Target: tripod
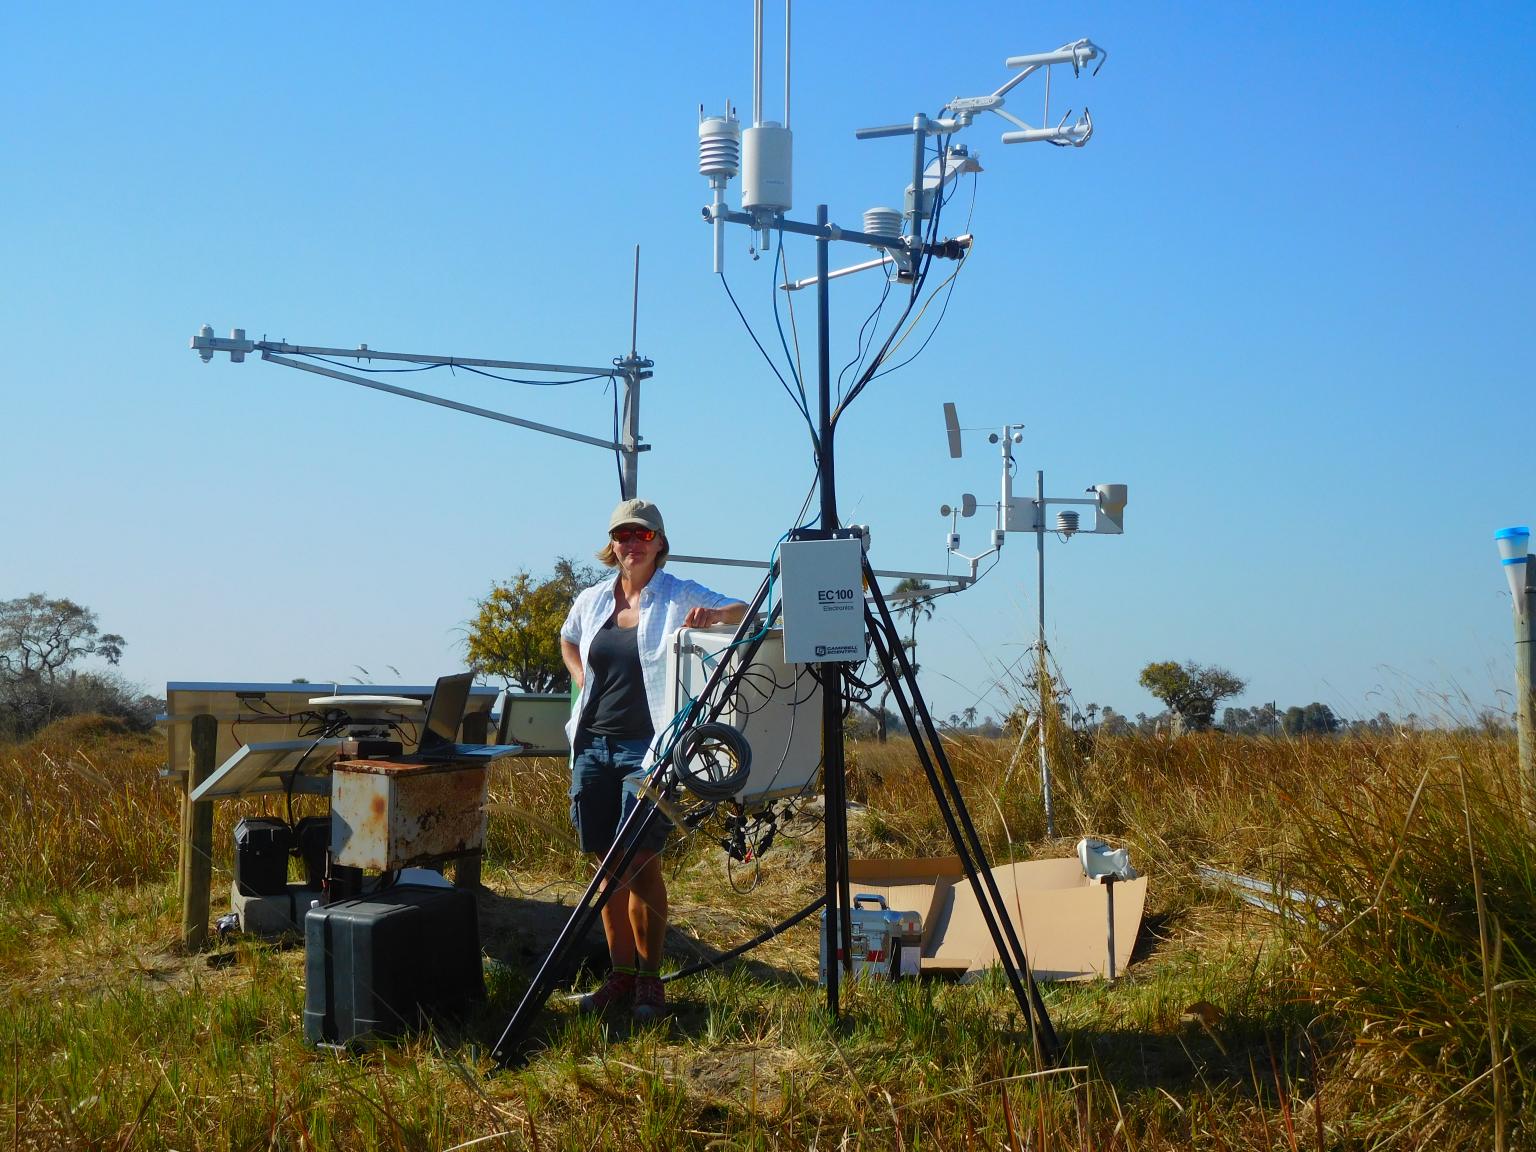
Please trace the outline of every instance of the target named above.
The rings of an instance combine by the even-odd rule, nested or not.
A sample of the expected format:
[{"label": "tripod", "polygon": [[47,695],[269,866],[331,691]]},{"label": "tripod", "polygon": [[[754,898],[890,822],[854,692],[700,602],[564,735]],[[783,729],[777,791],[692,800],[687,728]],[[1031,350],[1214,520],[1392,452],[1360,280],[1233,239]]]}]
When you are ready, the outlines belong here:
[{"label": "tripod", "polygon": [[[1037,1062],[1042,1068],[1054,1062],[1060,1047],[1022,947],[997,887],[985,853],[902,644],[899,629],[865,557],[863,567],[870,594],[866,607],[867,632],[902,716],[949,835],[1030,1032]],[[841,666],[821,665],[825,855],[824,894],[816,903],[826,909],[827,948],[826,991],[828,1012],[835,1020],[840,1014],[840,976],[852,974],[850,893],[845,766],[842,725]],[[553,989],[556,978],[577,942],[585,937],[615,888],[603,879],[624,874],[655,821],[664,818],[661,808],[647,799],[630,812],[495,1046],[493,1055],[504,1063],[512,1058],[511,1044],[525,1032]],[[778,613],[775,607],[755,636],[749,636],[778,571],[775,567],[759,588],[733,640],[732,651],[740,646],[741,658],[719,664],[652,770],[645,792],[665,789],[671,751],[688,731],[710,721],[726,706]],[[796,533],[796,538],[819,538],[832,533]]]},{"label": "tripod", "polygon": [[[900,709],[950,837],[975,896],[1023,1018],[1028,1022],[1037,1065],[1045,1068],[1056,1060],[1059,1044],[972,821],[903,648],[899,632],[865,555],[861,565],[869,596],[865,613],[870,641]],[[850,889],[846,808],[846,771],[842,709],[844,673],[840,663],[814,664],[821,687],[825,850],[824,899],[827,939],[826,993],[829,1016],[839,1019],[841,977],[852,975]],[[633,808],[492,1051],[496,1060],[510,1061],[512,1043],[524,1033],[554,987],[555,976],[617,886],[604,880],[624,875],[646,833],[663,813],[649,798]],[[826,539],[856,535],[837,528],[829,334],[828,251],[835,230],[829,228],[826,205],[819,205],[816,226],[792,226],[816,239],[818,296],[818,434],[816,439],[821,527],[792,532],[793,539]],[[742,646],[741,658],[717,664],[698,699],[680,719],[652,769],[646,790],[657,795],[666,787],[671,751],[692,727],[713,720],[722,711],[780,610],[771,606],[764,626],[753,636],[755,616],[764,607],[778,569],[776,564],[759,588],[733,638],[732,649]]]}]

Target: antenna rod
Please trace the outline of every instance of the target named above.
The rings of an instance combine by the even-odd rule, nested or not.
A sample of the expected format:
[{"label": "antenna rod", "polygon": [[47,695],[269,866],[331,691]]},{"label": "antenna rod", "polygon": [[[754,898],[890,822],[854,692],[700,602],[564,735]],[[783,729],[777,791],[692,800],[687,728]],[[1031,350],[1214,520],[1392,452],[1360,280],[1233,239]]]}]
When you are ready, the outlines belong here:
[{"label": "antenna rod", "polygon": [[636,243],[634,254],[632,314],[631,359],[637,358],[638,291],[638,283],[640,260],[640,245]]},{"label": "antenna rod", "polygon": [[761,124],[763,39],[763,0],[754,0],[754,65],[753,88],[753,126]]},{"label": "antenna rod", "polygon": [[785,107],[783,127],[790,129],[790,76],[791,64],[790,55],[791,33],[791,12],[792,0],[785,0],[785,36],[784,95]]}]

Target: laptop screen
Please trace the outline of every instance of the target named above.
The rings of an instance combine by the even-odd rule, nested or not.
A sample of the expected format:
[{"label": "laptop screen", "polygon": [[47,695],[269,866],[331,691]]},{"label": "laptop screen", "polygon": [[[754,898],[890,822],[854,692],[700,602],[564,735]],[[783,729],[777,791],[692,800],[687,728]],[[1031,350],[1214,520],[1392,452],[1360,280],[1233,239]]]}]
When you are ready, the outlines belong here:
[{"label": "laptop screen", "polygon": [[439,678],[436,682],[419,748],[422,752],[457,742],[472,683],[473,673],[465,672]]}]

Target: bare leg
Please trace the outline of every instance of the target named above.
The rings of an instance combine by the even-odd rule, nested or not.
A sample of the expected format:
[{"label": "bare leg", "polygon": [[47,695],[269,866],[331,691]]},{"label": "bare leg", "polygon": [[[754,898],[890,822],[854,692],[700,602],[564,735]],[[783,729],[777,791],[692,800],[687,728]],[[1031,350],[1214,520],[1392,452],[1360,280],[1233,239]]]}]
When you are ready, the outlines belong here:
[{"label": "bare leg", "polygon": [[[626,898],[629,888],[628,884],[621,882],[610,894],[601,911],[601,919],[606,940],[609,949],[611,965],[615,968],[634,968],[637,959],[634,933],[631,927],[631,914],[629,906],[633,897]],[[612,887],[612,882],[605,880],[604,885],[605,889]]]},{"label": "bare leg", "polygon": [[658,973],[661,967],[667,923],[668,899],[660,858],[655,852],[642,852],[637,855],[627,878],[629,942],[637,965],[643,972]]}]

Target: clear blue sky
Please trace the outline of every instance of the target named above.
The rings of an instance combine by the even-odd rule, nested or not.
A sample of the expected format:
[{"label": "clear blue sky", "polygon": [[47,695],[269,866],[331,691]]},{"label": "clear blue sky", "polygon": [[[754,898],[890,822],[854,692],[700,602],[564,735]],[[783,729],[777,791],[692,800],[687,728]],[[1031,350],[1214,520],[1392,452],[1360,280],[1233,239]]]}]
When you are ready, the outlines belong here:
[{"label": "clear blue sky", "polygon": [[[642,397],[642,492],[663,506],[676,550],[762,558],[790,523],[813,476],[804,433],[712,276],[696,149],[697,106],[751,108],[751,4],[8,5],[0,16],[0,371],[5,400],[0,475],[0,598],[41,591],[82,601],[129,641],[121,671],[156,691],[169,679],[395,679],[424,682],[462,663],[461,626],[494,579],[598,548],[617,487],[611,456],[592,449],[259,362],[202,364],[186,345],[200,323],[303,343],[596,364],[628,352],[632,246],[643,250],[638,348],[657,362]],[[1131,485],[1125,536],[1047,542],[1049,639],[1078,700],[1155,712],[1136,675],[1156,658],[1221,663],[1250,680],[1244,703],[1325,701],[1345,715],[1434,711],[1440,694],[1494,704],[1512,681],[1510,604],[1491,541],[1496,527],[1536,521],[1532,476],[1536,10],[1528,4],[1002,4],[944,10],[903,2],[799,6],[794,49],[795,213],[858,226],[863,208],[900,202],[911,159],[900,141],[855,142],[855,127],[898,121],[1004,82],[1003,58],[1090,35],[1110,56],[1096,79],[1055,79],[1054,109],[1092,107],[1098,134],[1084,150],[1001,145],[995,117],[959,137],[983,159],[970,228],[978,238],[937,334],[917,362],[871,386],[841,426],[839,473],[842,517],[872,525],[877,567],[943,570],[943,502],[996,492],[995,452],[975,433],[961,462],[946,456],[940,403],[953,399],[968,427],[1021,421],[1020,489],[1043,468],[1050,496],[1107,480]],[[993,683],[1034,637],[1035,542],[1017,535],[977,589],[945,600],[918,648],[934,710],[1003,713],[1010,701]],[[612,402],[598,383],[539,390],[435,372],[406,382],[591,435],[608,430]],[[761,336],[772,338],[772,270],[733,229],[726,272]],[[835,284],[834,362],[841,365],[879,288],[868,277]],[[755,581],[725,569],[685,572],[744,597]],[[781,107],[778,31],[768,49],[766,104]],[[1042,90],[1031,80],[1010,95],[1010,109],[1035,119]],[[810,365],[814,301],[802,293],[796,319]],[[984,548],[986,511],[965,524],[964,550]],[[791,273],[813,272],[812,247],[791,243]],[[962,229],[968,188],[947,219]]]}]

